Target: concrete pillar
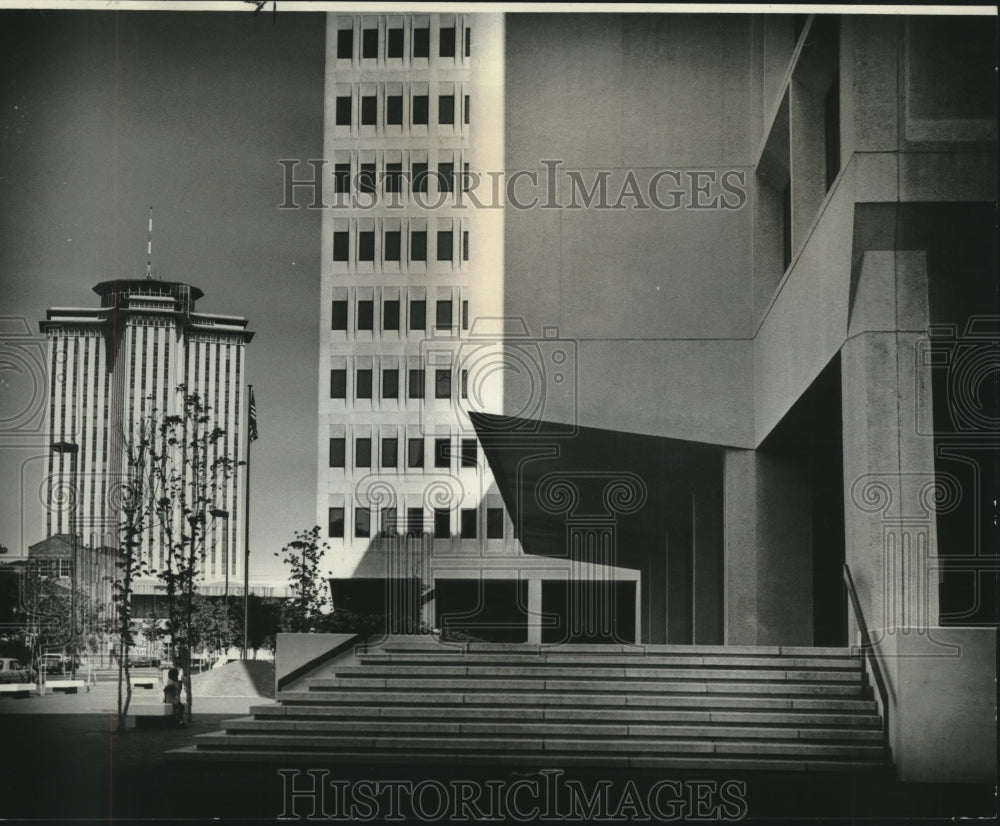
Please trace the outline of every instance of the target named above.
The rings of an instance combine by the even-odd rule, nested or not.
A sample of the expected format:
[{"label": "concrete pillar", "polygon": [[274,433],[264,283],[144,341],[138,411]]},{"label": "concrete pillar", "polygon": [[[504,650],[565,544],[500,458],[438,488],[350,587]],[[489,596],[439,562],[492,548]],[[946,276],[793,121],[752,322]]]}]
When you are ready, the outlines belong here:
[{"label": "concrete pillar", "polygon": [[[933,561],[937,547],[935,510],[960,492],[949,488],[949,477],[935,478],[930,367],[924,358],[927,318],[927,271],[923,252],[874,251],[864,253],[847,340],[841,354],[844,442],[845,528],[845,559],[850,566],[868,626],[892,634],[895,629],[927,629],[938,623],[938,580]],[[850,614],[852,641],[856,627]]]},{"label": "concrete pillar", "polygon": [[797,458],[747,450],[729,449],[724,455],[724,579],[725,593],[724,640],[729,645],[811,645],[813,639],[811,497],[808,469]]},{"label": "concrete pillar", "polygon": [[532,577],[528,582],[528,624],[527,643],[532,644],[542,644],[542,613],[543,609],[542,594],[542,580]]}]

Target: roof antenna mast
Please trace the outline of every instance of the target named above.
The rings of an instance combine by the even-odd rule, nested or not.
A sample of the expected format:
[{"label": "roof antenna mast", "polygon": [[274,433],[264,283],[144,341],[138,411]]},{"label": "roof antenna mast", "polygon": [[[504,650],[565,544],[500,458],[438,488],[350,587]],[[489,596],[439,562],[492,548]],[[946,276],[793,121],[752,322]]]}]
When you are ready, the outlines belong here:
[{"label": "roof antenna mast", "polygon": [[149,215],[147,248],[147,264],[146,279],[151,281],[151,260],[152,238],[152,231],[153,219],[152,217],[153,209],[151,205]]}]

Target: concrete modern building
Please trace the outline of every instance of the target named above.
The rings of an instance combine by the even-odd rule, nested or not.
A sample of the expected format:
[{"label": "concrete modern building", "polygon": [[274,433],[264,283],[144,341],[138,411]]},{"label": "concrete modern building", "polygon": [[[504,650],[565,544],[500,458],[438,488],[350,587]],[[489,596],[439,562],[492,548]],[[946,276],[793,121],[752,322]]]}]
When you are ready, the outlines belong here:
[{"label": "concrete modern building", "polygon": [[[52,448],[47,477],[47,533],[79,535],[81,547],[117,547],[120,498],[129,473],[123,441],[155,407],[163,415],[172,415],[181,408],[177,387],[183,384],[211,407],[220,426],[225,429],[227,454],[236,458],[242,454],[246,412],[242,400],[245,346],[253,337],[245,318],[196,311],[196,302],[204,296],[201,290],[187,284],[146,278],[105,281],[93,287],[101,300],[99,308],[50,308],[39,326],[47,338],[50,375],[48,425]],[[229,580],[243,581],[243,485],[237,474],[222,492],[219,511],[228,515],[214,519],[206,545],[204,580],[208,589],[225,581],[227,563]],[[155,569],[163,566],[163,544],[152,530],[143,540],[144,561]],[[156,579],[138,583],[136,593],[152,592]]]},{"label": "concrete modern building", "polygon": [[[660,769],[892,770],[902,782],[995,782],[998,412],[996,17],[629,14],[506,14],[492,92],[502,104],[503,249],[488,273],[502,291],[502,405],[466,407],[519,543],[518,556],[500,571],[485,574],[470,606],[437,574],[421,582],[435,596],[437,623],[519,646],[390,638],[350,659],[350,639],[287,639],[278,643],[279,700],[328,722],[305,735],[267,709],[189,754],[208,760],[242,749],[248,727],[257,728],[256,753],[352,749],[352,760],[401,760]],[[327,116],[341,107],[334,50],[369,27],[380,45],[384,20],[354,18],[350,38],[334,18],[329,37]],[[336,263],[336,210],[325,212],[324,273]],[[340,150],[328,121],[327,156]],[[348,341],[348,359],[368,352]]]}]

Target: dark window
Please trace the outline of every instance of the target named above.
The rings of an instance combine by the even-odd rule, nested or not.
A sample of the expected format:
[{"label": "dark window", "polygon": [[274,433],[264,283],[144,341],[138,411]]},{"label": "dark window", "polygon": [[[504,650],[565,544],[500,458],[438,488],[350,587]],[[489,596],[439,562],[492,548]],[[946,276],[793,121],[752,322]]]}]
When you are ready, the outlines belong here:
[{"label": "dark window", "polygon": [[826,182],[827,190],[832,186],[840,170],[840,125],[839,102],[839,83],[836,77],[826,95],[824,103]]},{"label": "dark window", "polygon": [[461,467],[466,468],[476,467],[476,456],[477,452],[475,439],[462,439],[461,444]]},{"label": "dark window", "polygon": [[453,242],[452,235],[452,231],[438,231],[437,236],[437,260],[442,261],[452,261],[452,248]]},{"label": "dark window", "polygon": [[412,191],[426,193],[428,184],[428,163],[412,163]]},{"label": "dark window", "polygon": [[348,302],[345,300],[334,300],[332,303],[332,324],[331,329],[336,330],[347,330],[348,312]]},{"label": "dark window", "polygon": [[460,534],[463,539],[474,539],[477,535],[477,513],[476,509],[466,509],[462,508],[460,514]]},{"label": "dark window", "polygon": [[346,369],[332,369],[330,373],[330,397],[335,398],[342,399],[346,398]]},{"label": "dark window", "polygon": [[422,300],[415,300],[410,302],[410,307],[409,330],[426,330],[426,303]]},{"label": "dark window", "polygon": [[450,465],[450,440],[447,438],[436,438],[434,445],[434,464],[435,468],[448,468]]},{"label": "dark window", "polygon": [[358,180],[358,192],[374,194],[376,190],[376,165],[373,163],[364,163],[360,165]]},{"label": "dark window", "polygon": [[444,192],[452,192],[454,188],[454,163],[441,163],[438,167],[438,181],[439,191]]},{"label": "dark window", "polygon": [[338,29],[337,48],[337,55],[338,59],[349,59],[353,57],[353,31],[350,29]]},{"label": "dark window", "polygon": [[446,509],[440,509],[436,508],[434,511],[434,538],[444,539],[450,537],[450,511]]},{"label": "dark window", "polygon": [[424,464],[424,442],[423,438],[410,438],[408,441],[407,458],[407,467],[412,468],[423,468]]},{"label": "dark window", "polygon": [[360,232],[358,235],[358,245],[359,243],[358,257],[360,261],[374,261],[375,253],[375,232]]},{"label": "dark window", "polygon": [[464,368],[461,372],[461,399],[468,399],[468,370]]},{"label": "dark window", "polygon": [[400,317],[400,302],[397,300],[387,300],[383,302],[383,330],[398,330]]},{"label": "dark window", "polygon": [[375,126],[377,119],[377,100],[376,96],[363,96],[361,100],[361,124]]},{"label": "dark window", "polygon": [[397,445],[397,439],[393,437],[382,439],[381,462],[381,467],[386,468],[394,468],[398,466]]},{"label": "dark window", "polygon": [[462,326],[463,330],[468,330],[469,324],[469,304],[467,300],[462,300]]},{"label": "dark window", "polygon": [[452,302],[449,300],[440,300],[436,302],[436,325],[440,328],[451,329],[452,325]]},{"label": "dark window", "polygon": [[338,96],[336,100],[336,110],[335,121],[336,125],[349,126],[351,123],[351,96]]},{"label": "dark window", "polygon": [[469,258],[469,231],[463,231],[463,260],[468,262]]},{"label": "dark window", "polygon": [[435,399],[449,399],[451,396],[451,371],[447,369],[439,369],[435,371]]},{"label": "dark window", "polygon": [[502,539],[504,535],[503,508],[487,508],[486,515],[486,537],[489,539]]},{"label": "dark window", "polygon": [[384,244],[384,257],[386,261],[400,261],[401,231],[390,231],[385,233]]},{"label": "dark window", "polygon": [[440,29],[439,54],[440,57],[455,57],[455,27]]},{"label": "dark window", "polygon": [[371,447],[372,445],[371,438],[357,438],[355,445],[355,466],[361,468],[370,468],[371,464]]},{"label": "dark window", "polygon": [[403,58],[404,30],[401,28],[388,29],[387,36],[387,57],[392,58]]},{"label": "dark window", "polygon": [[329,467],[345,467],[345,461],[346,447],[344,438],[331,438],[329,441]]},{"label": "dark window", "polygon": [[441,95],[439,98],[439,124],[454,124],[454,95]]},{"label": "dark window", "polygon": [[356,398],[361,399],[372,399],[372,369],[358,369],[356,376]]},{"label": "dark window", "polygon": [[402,125],[402,95],[386,96],[386,121],[388,125]]},{"label": "dark window", "polygon": [[329,523],[328,532],[328,536],[332,538],[344,538],[344,508],[340,507],[330,507],[328,510],[328,519]]},{"label": "dark window", "polygon": [[335,231],[333,238],[333,260],[345,262],[349,260],[349,231]]},{"label": "dark window", "polygon": [[413,56],[416,58],[429,58],[429,41],[430,29],[426,28],[415,28],[413,31]]},{"label": "dark window", "polygon": [[337,163],[334,169],[334,191],[338,193],[350,193],[350,163]]},{"label": "dark window", "polygon": [[399,371],[396,369],[388,369],[383,371],[382,376],[382,397],[386,399],[397,399],[399,390]]},{"label": "dark window", "polygon": [[385,186],[386,192],[401,192],[402,168],[402,163],[386,163]]},{"label": "dark window", "polygon": [[362,58],[367,59],[377,58],[378,48],[378,29],[365,29],[362,33]]},{"label": "dark window", "polygon": [[407,508],[407,533],[411,536],[420,536],[423,531],[424,516],[423,509],[419,508]]},{"label": "dark window", "polygon": [[429,120],[428,112],[429,108],[427,95],[414,95],[412,102],[412,123],[415,125],[424,125],[428,124]]},{"label": "dark window", "polygon": [[410,261],[426,261],[427,234],[426,231],[415,231],[411,233],[411,242]]},{"label": "dark window", "polygon": [[397,512],[395,507],[387,507],[381,511],[381,532],[384,534],[394,534],[397,530]]},{"label": "dark window", "polygon": [[366,538],[370,537],[371,529],[371,516],[369,508],[355,507],[355,523],[354,536],[360,538]]},{"label": "dark window", "polygon": [[358,302],[357,328],[360,330],[374,330],[374,301],[370,300],[362,300]]},{"label": "dark window", "polygon": [[464,111],[463,115],[464,124],[468,125],[470,122],[470,96],[465,94],[464,99]]},{"label": "dark window", "polygon": [[424,369],[410,369],[409,375],[408,397],[412,399],[420,399],[424,398],[425,373]]},{"label": "dark window", "polygon": [[471,31],[470,27],[465,29],[464,38],[465,38],[464,49],[465,57],[471,57]]},{"label": "dark window", "polygon": [[782,222],[783,226],[782,230],[783,252],[783,271],[787,270],[791,262],[792,256],[791,221],[791,191],[790,182],[786,182],[782,194]]}]

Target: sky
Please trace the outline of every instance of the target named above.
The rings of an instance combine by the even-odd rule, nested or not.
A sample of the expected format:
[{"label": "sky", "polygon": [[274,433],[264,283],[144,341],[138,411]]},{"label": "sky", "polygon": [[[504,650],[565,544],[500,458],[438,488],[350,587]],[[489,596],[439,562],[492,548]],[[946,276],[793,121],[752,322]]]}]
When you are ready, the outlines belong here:
[{"label": "sky", "polygon": [[276,14],[139,11],[0,11],[0,542],[14,556],[44,537],[45,522],[37,490],[44,444],[25,412],[33,385],[26,359],[42,341],[37,324],[51,306],[98,306],[92,287],[102,280],[145,274],[148,209],[154,207],[152,270],[160,278],[194,284],[204,291],[198,310],[245,316],[256,335],[247,350],[247,381],[254,385],[260,436],[252,451],[251,579],[279,577],[284,568],[272,554],[315,521],[320,224],[317,211],[282,211],[282,159],[322,157],[324,14],[281,13]]}]

